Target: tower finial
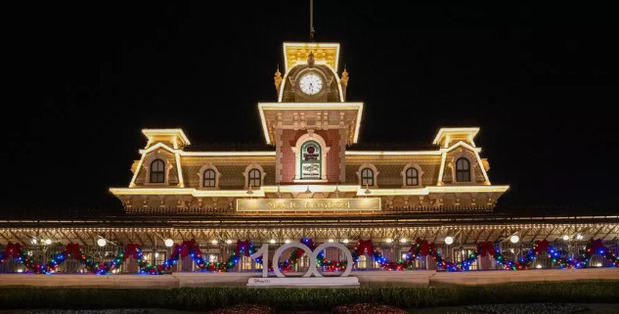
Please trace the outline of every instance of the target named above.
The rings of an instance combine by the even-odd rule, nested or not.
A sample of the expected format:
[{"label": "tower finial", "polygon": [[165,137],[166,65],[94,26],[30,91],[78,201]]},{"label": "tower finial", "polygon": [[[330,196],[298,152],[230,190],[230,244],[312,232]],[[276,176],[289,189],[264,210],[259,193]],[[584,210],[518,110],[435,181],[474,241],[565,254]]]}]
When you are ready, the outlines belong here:
[{"label": "tower finial", "polygon": [[282,79],[281,73],[279,69],[279,65],[278,63],[276,72],[274,74],[274,84],[277,92],[279,95],[279,90],[281,85]]},{"label": "tower finial", "polygon": [[341,75],[340,82],[342,88],[343,98],[346,99],[346,91],[349,79],[349,74],[347,71],[346,65],[344,65],[344,69]]},{"label": "tower finial", "polygon": [[310,0],[310,37],[310,41],[312,41],[314,40],[315,30],[313,24],[313,0]]},{"label": "tower finial", "polygon": [[308,55],[307,62],[309,67],[311,67],[315,64],[315,60],[314,56],[313,51],[310,50],[310,53]]}]

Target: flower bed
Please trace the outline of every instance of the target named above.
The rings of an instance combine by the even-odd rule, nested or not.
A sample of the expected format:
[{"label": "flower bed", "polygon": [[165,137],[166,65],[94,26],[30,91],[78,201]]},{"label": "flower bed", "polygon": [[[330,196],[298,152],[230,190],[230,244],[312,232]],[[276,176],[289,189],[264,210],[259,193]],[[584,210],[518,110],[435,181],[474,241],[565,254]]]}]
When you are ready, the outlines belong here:
[{"label": "flower bed", "polygon": [[367,314],[371,313],[382,314],[403,314],[407,311],[388,305],[386,305],[363,303],[358,304],[338,306],[333,309],[331,313],[340,314]]}]

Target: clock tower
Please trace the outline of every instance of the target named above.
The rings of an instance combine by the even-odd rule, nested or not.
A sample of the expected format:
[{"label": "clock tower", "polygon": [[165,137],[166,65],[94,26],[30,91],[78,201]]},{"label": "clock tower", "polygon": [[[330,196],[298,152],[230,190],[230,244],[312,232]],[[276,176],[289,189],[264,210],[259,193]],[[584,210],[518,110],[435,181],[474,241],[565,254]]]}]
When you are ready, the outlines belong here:
[{"label": "clock tower", "polygon": [[336,43],[315,43],[283,43],[284,63],[284,75],[277,71],[274,78],[278,99],[277,103],[259,103],[260,115],[266,142],[276,146],[276,176],[275,180],[278,184],[321,183],[335,184],[345,182],[345,154],[346,146],[357,142],[364,103],[345,101],[346,97],[345,93],[348,80],[348,74],[345,69],[340,77],[338,73],[340,44]]}]

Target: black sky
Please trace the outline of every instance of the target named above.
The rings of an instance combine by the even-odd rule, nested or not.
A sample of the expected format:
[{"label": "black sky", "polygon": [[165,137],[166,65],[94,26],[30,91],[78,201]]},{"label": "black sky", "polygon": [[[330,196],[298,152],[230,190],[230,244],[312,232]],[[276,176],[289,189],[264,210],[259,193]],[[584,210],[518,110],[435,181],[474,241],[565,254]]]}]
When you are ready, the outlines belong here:
[{"label": "black sky", "polygon": [[[7,9],[4,42],[8,98],[3,103],[3,134],[8,141],[0,152],[6,186],[1,209],[21,211],[42,210],[50,212],[120,210],[120,204],[106,191],[109,186],[127,186],[130,176],[129,167],[145,143],[141,128],[182,127],[193,143],[263,143],[256,107],[258,101],[276,101],[272,73],[282,61],[281,42],[308,40],[308,1],[235,1],[202,3],[178,4],[88,2],[37,4]],[[347,100],[366,102],[360,141],[370,143],[428,144],[440,126],[481,126],[477,142],[492,165],[489,174],[494,184],[510,184],[512,188],[500,201],[501,210],[539,209],[557,213],[583,214],[590,210],[616,214],[619,144],[615,108],[618,103],[617,21],[615,11],[600,4],[497,4],[473,7],[462,4],[418,4],[407,1],[315,1],[317,40],[341,42],[341,65],[346,64],[351,77]]]}]

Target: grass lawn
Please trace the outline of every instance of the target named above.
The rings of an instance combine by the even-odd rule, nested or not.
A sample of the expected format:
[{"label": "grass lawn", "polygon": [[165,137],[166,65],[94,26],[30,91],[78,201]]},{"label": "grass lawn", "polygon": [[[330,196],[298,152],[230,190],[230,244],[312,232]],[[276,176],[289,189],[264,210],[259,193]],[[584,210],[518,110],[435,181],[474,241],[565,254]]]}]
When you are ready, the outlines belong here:
[{"label": "grass lawn", "polygon": [[358,303],[374,303],[387,304],[407,309],[454,306],[479,304],[522,303],[544,303],[548,302],[565,303],[616,303],[619,298],[619,281],[575,281],[565,282],[517,283],[471,287],[465,286],[447,286],[424,288],[408,288],[404,287],[384,288],[318,289],[296,288],[243,288],[221,287],[164,289],[111,289],[0,287],[0,308],[7,309],[48,309],[87,308],[91,309],[130,308],[151,308],[201,311],[209,309],[226,307],[238,304],[264,304],[281,311],[302,310],[326,311],[338,305]]}]

